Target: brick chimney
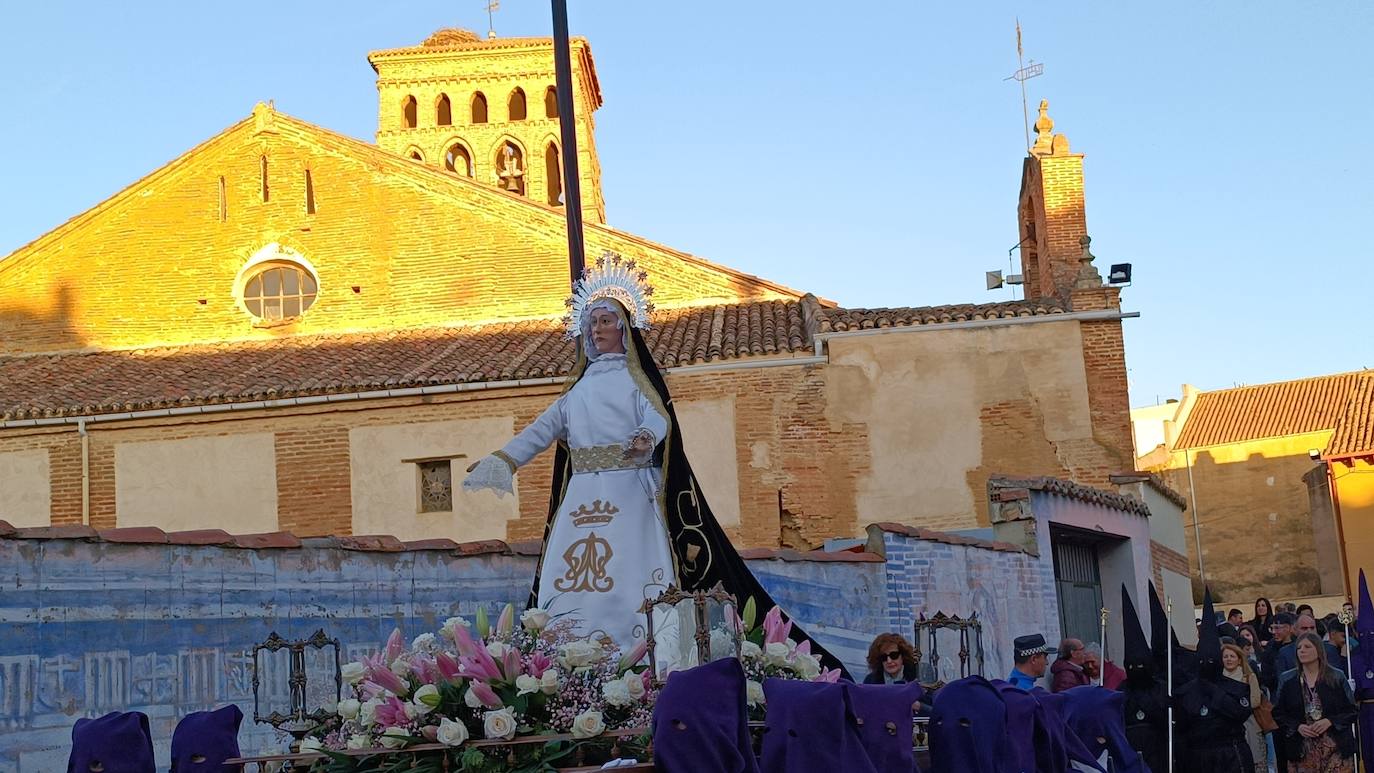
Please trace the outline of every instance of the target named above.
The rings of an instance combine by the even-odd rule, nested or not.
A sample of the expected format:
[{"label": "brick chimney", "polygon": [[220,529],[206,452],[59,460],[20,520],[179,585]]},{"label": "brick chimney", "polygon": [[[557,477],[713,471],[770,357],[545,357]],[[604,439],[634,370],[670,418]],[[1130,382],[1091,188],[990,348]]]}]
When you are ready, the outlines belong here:
[{"label": "brick chimney", "polygon": [[1034,127],[1037,137],[1024,163],[1018,215],[1025,294],[1027,298],[1066,296],[1076,285],[1082,287],[1080,270],[1085,268],[1081,259],[1088,254],[1082,163],[1083,155],[1070,152],[1068,138],[1062,134],[1053,134],[1054,122],[1048,115],[1048,101],[1042,100]]}]

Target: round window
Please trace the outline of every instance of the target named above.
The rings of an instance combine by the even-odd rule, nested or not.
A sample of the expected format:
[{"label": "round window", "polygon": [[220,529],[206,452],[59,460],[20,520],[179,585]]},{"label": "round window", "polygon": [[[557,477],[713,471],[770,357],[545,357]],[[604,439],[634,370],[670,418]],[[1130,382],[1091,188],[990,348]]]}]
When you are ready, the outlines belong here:
[{"label": "round window", "polygon": [[244,286],[243,301],[249,313],[263,321],[276,321],[300,316],[312,305],[316,298],[317,284],[315,277],[299,265],[287,263],[283,264],[269,264],[254,272]]}]

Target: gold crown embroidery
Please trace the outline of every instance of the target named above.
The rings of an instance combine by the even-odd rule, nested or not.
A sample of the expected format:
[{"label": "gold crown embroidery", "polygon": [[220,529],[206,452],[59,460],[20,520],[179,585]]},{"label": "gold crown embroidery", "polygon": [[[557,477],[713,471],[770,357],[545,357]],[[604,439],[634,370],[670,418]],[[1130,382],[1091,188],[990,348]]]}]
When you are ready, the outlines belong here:
[{"label": "gold crown embroidery", "polygon": [[578,509],[572,512],[574,527],[587,527],[606,524],[611,522],[615,515],[619,513],[619,509],[609,502],[598,499],[593,501],[590,507],[586,504],[579,505]]}]

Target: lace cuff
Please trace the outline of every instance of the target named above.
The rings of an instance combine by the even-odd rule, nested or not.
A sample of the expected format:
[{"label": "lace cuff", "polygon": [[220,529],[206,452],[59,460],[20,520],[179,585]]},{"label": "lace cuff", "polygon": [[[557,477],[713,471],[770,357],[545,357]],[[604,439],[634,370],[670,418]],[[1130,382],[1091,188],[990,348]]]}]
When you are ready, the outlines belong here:
[{"label": "lace cuff", "polygon": [[462,486],[465,491],[477,491],[485,489],[495,491],[499,497],[508,494],[513,494],[513,469],[509,461],[495,454],[482,457],[464,480]]}]

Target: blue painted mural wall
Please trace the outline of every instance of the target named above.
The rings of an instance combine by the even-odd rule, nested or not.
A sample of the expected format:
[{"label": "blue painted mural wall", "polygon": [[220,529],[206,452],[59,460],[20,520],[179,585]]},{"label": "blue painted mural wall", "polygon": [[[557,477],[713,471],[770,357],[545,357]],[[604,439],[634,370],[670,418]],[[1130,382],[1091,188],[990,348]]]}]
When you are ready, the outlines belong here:
[{"label": "blue painted mural wall", "polygon": [[[120,710],[141,710],[150,716],[159,763],[166,770],[171,732],[185,714],[236,702],[246,715],[239,741],[245,753],[277,751],[281,741],[269,727],[252,724],[251,648],[274,630],[286,638],[304,638],[320,628],[341,640],[345,661],[373,652],[396,625],[409,637],[437,629],[448,616],[472,616],[482,604],[493,610],[526,598],[536,558],[507,550],[469,551],[446,549],[389,552],[342,549],[334,539],[304,540],[304,547],[279,549],[104,542],[79,539],[0,539],[0,773],[53,773],[64,770],[72,725],[79,718]],[[870,555],[839,561],[752,559],[749,563],[771,594],[811,633],[861,676],[867,644],[875,634],[891,629],[909,634],[916,608],[968,612],[970,603],[999,624],[1025,617],[1015,606],[1040,607],[1033,588],[1021,604],[1012,587],[1031,578],[1024,556],[902,538],[891,541],[889,562]],[[1000,640],[1008,633],[998,628],[988,635]]]}]

